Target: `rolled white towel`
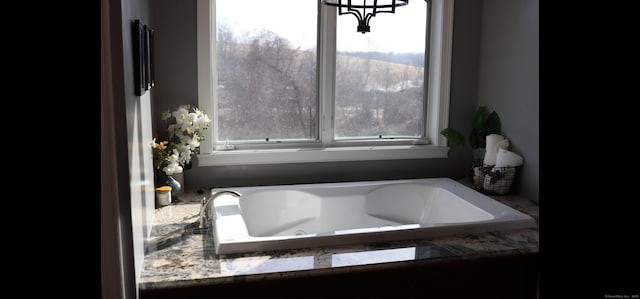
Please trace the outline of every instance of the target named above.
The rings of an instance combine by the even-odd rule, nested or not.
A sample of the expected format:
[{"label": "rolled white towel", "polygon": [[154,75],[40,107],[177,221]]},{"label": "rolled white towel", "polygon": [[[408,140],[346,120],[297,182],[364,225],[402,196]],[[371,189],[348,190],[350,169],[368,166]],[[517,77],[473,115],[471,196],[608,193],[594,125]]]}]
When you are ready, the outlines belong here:
[{"label": "rolled white towel", "polygon": [[483,165],[495,165],[496,163],[496,158],[498,150],[498,143],[506,139],[501,135],[495,134],[491,134],[486,136],[486,150],[483,163],[485,164]]},{"label": "rolled white towel", "polygon": [[508,150],[510,145],[510,143],[509,139],[505,139],[499,142],[498,142],[497,146],[497,150],[501,149]]},{"label": "rolled white towel", "polygon": [[505,150],[500,148],[497,155],[495,167],[512,167],[521,166],[523,163],[523,157],[511,151]]}]

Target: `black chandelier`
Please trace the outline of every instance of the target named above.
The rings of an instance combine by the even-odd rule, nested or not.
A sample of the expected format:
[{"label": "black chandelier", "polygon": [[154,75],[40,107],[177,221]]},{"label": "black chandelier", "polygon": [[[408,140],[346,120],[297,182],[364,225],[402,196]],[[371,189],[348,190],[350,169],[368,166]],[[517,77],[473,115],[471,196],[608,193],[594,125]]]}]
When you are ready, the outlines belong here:
[{"label": "black chandelier", "polygon": [[352,14],[356,16],[358,20],[358,24],[357,31],[363,33],[370,32],[369,20],[377,15],[379,13],[395,13],[395,8],[401,6],[408,5],[408,0],[353,0],[322,0],[327,5],[339,7],[339,15],[348,14]]}]

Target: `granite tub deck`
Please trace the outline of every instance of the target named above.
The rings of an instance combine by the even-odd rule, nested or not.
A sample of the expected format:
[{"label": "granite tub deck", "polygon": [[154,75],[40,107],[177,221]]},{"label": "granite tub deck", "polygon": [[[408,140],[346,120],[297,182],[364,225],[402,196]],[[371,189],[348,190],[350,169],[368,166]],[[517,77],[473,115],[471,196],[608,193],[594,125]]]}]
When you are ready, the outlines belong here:
[{"label": "granite tub deck", "polygon": [[[139,284],[141,295],[188,288],[220,287],[249,282],[260,282],[302,278],[325,277],[336,275],[386,271],[390,273],[409,270],[418,267],[438,267],[444,265],[478,264],[485,260],[500,259],[508,261],[501,266],[492,265],[487,268],[495,269],[505,267],[507,276],[513,264],[509,259],[515,257],[533,257],[535,265],[538,252],[538,228],[459,235],[447,237],[363,244],[354,246],[342,246],[222,255],[215,255],[212,229],[198,229],[201,198],[205,196],[191,190],[182,196],[181,200],[156,210],[154,226],[148,244]],[[520,196],[507,195],[490,197],[531,216],[538,222],[538,207],[536,203]],[[533,273],[534,285],[537,273]]]}]

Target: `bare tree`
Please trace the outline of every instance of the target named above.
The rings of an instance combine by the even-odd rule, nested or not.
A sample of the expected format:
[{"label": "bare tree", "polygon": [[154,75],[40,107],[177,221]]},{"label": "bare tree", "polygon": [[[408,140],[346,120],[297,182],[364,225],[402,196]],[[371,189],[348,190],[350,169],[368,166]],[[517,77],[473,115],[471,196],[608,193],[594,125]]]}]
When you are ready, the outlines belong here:
[{"label": "bare tree", "polygon": [[[313,139],[318,138],[318,108],[316,52],[292,47],[289,41],[270,31],[251,32],[241,37],[234,35],[233,28],[218,25],[218,84],[219,122],[221,137],[233,140],[302,138]],[[372,52],[351,53],[338,53],[336,64],[336,100],[335,113],[336,135],[346,137],[388,135],[403,135],[416,136],[422,134],[423,92],[422,85],[424,69],[416,66],[409,59],[417,55]],[[394,58],[401,62],[393,62]]]},{"label": "bare tree", "polygon": [[219,81],[225,84],[219,84],[220,110],[225,112],[228,118],[221,118],[225,123],[221,124],[221,134],[230,139],[301,138],[317,138],[317,109],[315,55],[291,47],[289,41],[272,32],[266,30],[245,35],[242,42],[229,45],[224,43],[236,40],[226,35],[219,42],[219,48],[223,49],[219,55]]}]

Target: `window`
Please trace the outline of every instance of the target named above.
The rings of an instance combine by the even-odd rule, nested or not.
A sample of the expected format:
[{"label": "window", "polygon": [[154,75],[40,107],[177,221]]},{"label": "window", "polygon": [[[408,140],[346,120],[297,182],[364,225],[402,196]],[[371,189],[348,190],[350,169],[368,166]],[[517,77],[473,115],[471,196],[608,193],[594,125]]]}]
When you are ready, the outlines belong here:
[{"label": "window", "polygon": [[[198,65],[199,107],[214,115],[210,134],[201,147],[200,166],[218,165],[419,158],[446,157],[447,148],[438,131],[447,126],[452,1],[414,1],[409,6],[397,8],[395,14],[380,14],[371,20],[371,33],[363,34],[356,31],[357,22],[351,15],[338,16],[335,8],[323,4],[319,1],[282,0],[277,7],[264,0],[198,0]],[[406,33],[400,34],[398,28],[406,29]]]},{"label": "window", "polygon": [[[413,1],[410,6],[397,8],[394,14],[380,14],[371,20],[372,31],[366,35],[355,30],[357,26],[356,18],[347,15],[337,18],[335,49],[327,49],[336,52],[335,65],[335,91],[334,122],[335,128],[333,135],[336,140],[362,139],[367,140],[387,138],[408,139],[421,139],[426,137],[424,122],[426,104],[424,82],[425,55],[427,20],[427,1]],[[401,28],[411,33],[399,34]]]},{"label": "window", "polygon": [[[285,142],[318,140],[317,51],[317,26],[318,4],[314,1],[282,0],[276,5],[269,1],[259,0],[216,0],[216,4],[217,52],[217,121],[213,127],[218,129],[218,140],[229,140],[235,144],[266,144],[270,142]],[[299,12],[295,13],[282,7],[294,8]]]}]

